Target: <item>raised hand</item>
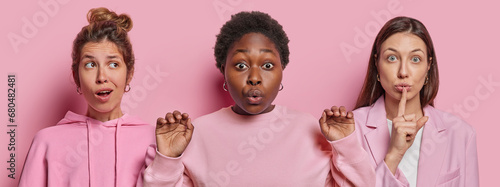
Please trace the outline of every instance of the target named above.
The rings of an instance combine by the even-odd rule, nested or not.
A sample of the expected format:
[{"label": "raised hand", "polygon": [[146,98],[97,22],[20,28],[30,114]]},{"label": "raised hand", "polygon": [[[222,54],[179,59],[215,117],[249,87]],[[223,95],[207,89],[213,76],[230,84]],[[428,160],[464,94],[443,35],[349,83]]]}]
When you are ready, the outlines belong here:
[{"label": "raised hand", "polygon": [[194,127],[192,124],[188,114],[186,113],[182,114],[177,110],[172,113],[167,113],[165,118],[158,118],[156,128],[156,140],[158,151],[162,154],[169,157],[179,157],[184,151],[188,145],[192,137]]},{"label": "raised hand", "polygon": [[340,107],[334,106],[330,109],[325,109],[319,121],[321,130],[323,134],[329,141],[333,141],[341,139],[349,135],[354,132],[355,126],[354,120],[352,112],[346,112],[346,108],[343,106]]},{"label": "raised hand", "polygon": [[413,143],[416,135],[419,130],[424,126],[428,119],[428,117],[424,116],[417,120],[415,114],[409,114],[405,115],[407,91],[406,89],[403,89],[401,99],[399,104],[397,117],[392,120],[392,124],[390,145],[387,153],[385,159],[387,165],[394,175],[397,169],[397,168],[404,155]]}]

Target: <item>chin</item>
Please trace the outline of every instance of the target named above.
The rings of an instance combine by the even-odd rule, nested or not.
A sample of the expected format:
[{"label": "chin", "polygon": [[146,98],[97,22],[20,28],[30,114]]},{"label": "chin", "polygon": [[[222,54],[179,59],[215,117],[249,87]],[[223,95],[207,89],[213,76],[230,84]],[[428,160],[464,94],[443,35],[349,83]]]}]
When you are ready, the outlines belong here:
[{"label": "chin", "polygon": [[243,108],[245,112],[252,115],[256,115],[260,114],[264,112],[270,107],[272,106],[270,105],[265,106],[263,105],[250,105]]},{"label": "chin", "polygon": [[91,106],[96,112],[103,113],[107,113],[111,112],[117,108],[112,106],[106,105],[108,106],[104,105],[105,106],[100,105],[102,106]]}]

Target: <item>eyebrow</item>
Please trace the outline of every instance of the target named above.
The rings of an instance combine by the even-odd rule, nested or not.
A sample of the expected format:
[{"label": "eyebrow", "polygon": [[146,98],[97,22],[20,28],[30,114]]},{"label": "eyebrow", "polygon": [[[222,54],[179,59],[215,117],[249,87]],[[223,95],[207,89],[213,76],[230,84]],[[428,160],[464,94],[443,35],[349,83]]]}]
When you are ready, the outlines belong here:
[{"label": "eyebrow", "polygon": [[425,52],[419,48],[417,49],[415,49],[410,52],[414,53],[412,52],[418,52],[419,51],[423,53]]},{"label": "eyebrow", "polygon": [[[80,59],[85,59],[86,58],[91,59],[95,59],[95,57],[91,55],[82,55],[84,56]],[[111,55],[106,57],[108,58],[106,59],[114,59],[119,58],[118,55]]]},{"label": "eyebrow", "polygon": [[90,55],[83,55],[81,59],[85,59],[86,58],[91,59],[95,59],[95,57]]},{"label": "eyebrow", "polygon": [[[268,49],[260,49],[260,51],[259,49],[260,53],[270,53],[274,55],[275,56],[276,56],[274,52],[272,51],[274,50]],[[237,54],[238,53],[247,53],[250,51],[246,49],[237,49],[234,51],[236,51],[233,55],[233,56]]]},{"label": "eyebrow", "polygon": [[[419,52],[419,51],[423,53],[425,52],[419,48],[418,48],[413,50],[409,53]],[[392,48],[387,48],[389,49],[384,50],[384,52],[390,50],[388,51],[398,52],[396,49]]]}]

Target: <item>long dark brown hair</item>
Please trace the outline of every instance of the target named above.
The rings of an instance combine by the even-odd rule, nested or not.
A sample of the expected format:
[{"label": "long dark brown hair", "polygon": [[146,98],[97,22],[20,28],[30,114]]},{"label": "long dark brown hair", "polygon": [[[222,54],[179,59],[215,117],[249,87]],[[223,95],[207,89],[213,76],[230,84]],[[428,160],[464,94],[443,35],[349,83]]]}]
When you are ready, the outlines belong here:
[{"label": "long dark brown hair", "polygon": [[386,93],[382,86],[377,80],[378,71],[376,65],[381,55],[379,54],[382,43],[388,38],[394,34],[403,32],[404,33],[410,33],[417,36],[425,42],[427,48],[428,60],[430,68],[427,75],[428,77],[428,81],[420,91],[420,103],[422,108],[428,105],[434,106],[434,100],[437,94],[439,86],[439,78],[437,61],[432,40],[425,26],[419,21],[413,18],[405,17],[395,17],[387,22],[381,29],[374,42],[370,55],[369,63],[366,76],[364,82],[361,92],[357,100],[355,108],[356,109],[361,107],[370,106],[380,97]]}]

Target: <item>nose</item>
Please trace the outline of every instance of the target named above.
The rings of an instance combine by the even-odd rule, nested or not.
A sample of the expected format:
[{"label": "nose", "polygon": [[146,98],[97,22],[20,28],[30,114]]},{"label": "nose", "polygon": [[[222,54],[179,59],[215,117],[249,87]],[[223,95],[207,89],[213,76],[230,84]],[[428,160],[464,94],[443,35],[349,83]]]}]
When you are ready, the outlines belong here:
[{"label": "nose", "polygon": [[406,61],[401,61],[400,66],[398,73],[398,78],[399,78],[403,79],[408,77],[407,61],[405,60]]},{"label": "nose", "polygon": [[107,83],[108,82],[105,70],[104,68],[100,68],[99,66],[97,75],[96,79],[96,83],[99,84]]},{"label": "nose", "polygon": [[262,83],[262,79],[260,73],[260,69],[257,67],[252,67],[254,68],[250,68],[249,72],[248,81],[247,79],[247,84],[254,86],[258,85]]}]

